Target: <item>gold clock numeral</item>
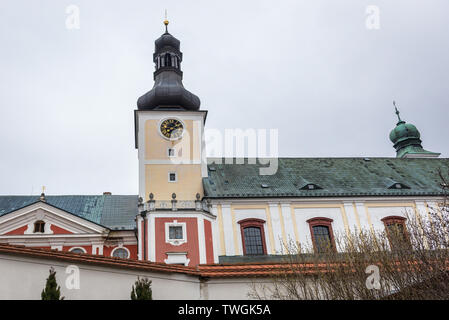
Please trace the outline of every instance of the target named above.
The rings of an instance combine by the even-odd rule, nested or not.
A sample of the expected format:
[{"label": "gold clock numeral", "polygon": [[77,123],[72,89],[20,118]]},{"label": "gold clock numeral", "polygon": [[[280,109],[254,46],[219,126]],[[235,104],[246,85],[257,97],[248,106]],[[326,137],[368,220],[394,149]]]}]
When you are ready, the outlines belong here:
[{"label": "gold clock numeral", "polygon": [[183,125],[179,120],[173,119],[166,119],[168,120],[164,120],[161,124],[160,129],[161,134],[167,138],[172,139],[176,139],[180,137],[181,137],[183,130]]}]

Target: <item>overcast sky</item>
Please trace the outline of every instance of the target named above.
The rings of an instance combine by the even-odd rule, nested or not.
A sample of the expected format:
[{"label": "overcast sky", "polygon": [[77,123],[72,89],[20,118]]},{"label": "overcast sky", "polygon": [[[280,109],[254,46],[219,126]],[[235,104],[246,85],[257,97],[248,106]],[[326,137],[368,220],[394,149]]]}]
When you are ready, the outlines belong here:
[{"label": "overcast sky", "polygon": [[[100,194],[106,190],[116,194],[138,194],[138,164],[134,141],[133,113],[137,98],[152,88],[154,67],[152,60],[155,39],[163,33],[164,10],[168,9],[170,32],[181,41],[185,87],[199,96],[202,103],[201,108],[209,111],[206,127],[219,129],[234,128],[278,128],[280,155],[298,157],[350,157],[355,156],[392,157],[396,154],[387,135],[397,122],[391,100],[396,100],[403,119],[416,125],[420,131],[425,149],[449,155],[447,115],[449,104],[449,4],[448,0],[404,1],[355,0],[339,1],[300,0],[152,1],[48,0],[44,1],[0,0],[0,194],[38,194],[44,184],[48,194]],[[67,8],[70,4],[79,7],[80,29],[66,29]],[[370,5],[378,6],[380,29],[368,29],[366,8]]]}]

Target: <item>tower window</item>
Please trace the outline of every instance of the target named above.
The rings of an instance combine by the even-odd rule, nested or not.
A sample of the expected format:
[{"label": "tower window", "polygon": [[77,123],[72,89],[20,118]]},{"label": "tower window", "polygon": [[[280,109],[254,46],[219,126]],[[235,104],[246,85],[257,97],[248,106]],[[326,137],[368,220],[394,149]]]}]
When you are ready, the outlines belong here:
[{"label": "tower window", "polygon": [[168,52],[165,56],[165,65],[168,66],[172,66],[172,61],[171,56]]},{"label": "tower window", "polygon": [[175,149],[173,148],[168,148],[168,157],[175,157]]},{"label": "tower window", "polygon": [[264,226],[265,221],[260,219],[245,219],[239,222],[241,229],[241,234],[242,238],[243,252],[246,255],[262,255],[266,254],[266,247],[264,229],[263,224]]},{"label": "tower window", "polygon": [[172,245],[177,246],[181,245],[187,242],[187,234],[186,223],[184,222],[179,222],[176,220],[172,221],[174,222],[169,222],[165,223],[165,239],[166,243],[168,243]]},{"label": "tower window", "polygon": [[174,172],[169,172],[169,174],[168,181],[171,182],[177,182],[177,174]]},{"label": "tower window", "polygon": [[181,226],[170,226],[169,229],[169,239],[172,240],[176,240],[183,239],[183,227]]},{"label": "tower window", "polygon": [[34,223],[34,233],[44,233],[45,227],[45,222],[41,220],[39,220]]},{"label": "tower window", "polygon": [[333,234],[332,225],[333,220],[328,218],[318,217],[319,218],[314,218],[307,220],[309,224],[313,245],[314,249],[316,253],[323,253],[329,250],[335,250],[335,246]]}]

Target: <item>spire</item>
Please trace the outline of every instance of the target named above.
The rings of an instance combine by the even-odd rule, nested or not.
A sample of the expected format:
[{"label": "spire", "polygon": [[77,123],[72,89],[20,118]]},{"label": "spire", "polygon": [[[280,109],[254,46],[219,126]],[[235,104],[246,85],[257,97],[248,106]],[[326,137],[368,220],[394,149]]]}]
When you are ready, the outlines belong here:
[{"label": "spire", "polygon": [[45,186],[42,186],[42,192],[40,197],[40,201],[45,202],[46,202],[45,190]]},{"label": "spire", "polygon": [[403,122],[400,117],[400,113],[396,106],[395,100],[394,102],[393,100],[393,104],[395,108],[395,112],[398,118],[398,123],[399,123]]},{"label": "spire", "polygon": [[180,47],[180,41],[170,34],[167,27],[169,23],[166,16],[164,21],[165,29],[165,33],[160,36],[155,42],[155,51],[153,55],[153,59],[155,66],[154,78],[155,82],[152,90],[140,97],[137,102],[138,110],[168,109],[189,110],[194,111],[199,109],[200,105],[200,101],[198,97],[184,88],[182,81],[183,77],[183,73],[181,69],[181,64],[183,57]]},{"label": "spire", "polygon": [[407,123],[400,118],[400,113],[396,106],[396,102],[392,101],[395,108],[395,112],[398,118],[398,121],[395,128],[390,132],[390,139],[393,143],[397,153],[398,158],[406,157],[411,158],[437,157],[441,154],[428,151],[422,148],[422,141],[420,138],[420,133],[416,127],[413,124]]},{"label": "spire", "polygon": [[165,9],[165,19],[163,23],[164,23],[166,29],[165,33],[168,33],[168,26],[169,22],[167,18],[167,9]]}]

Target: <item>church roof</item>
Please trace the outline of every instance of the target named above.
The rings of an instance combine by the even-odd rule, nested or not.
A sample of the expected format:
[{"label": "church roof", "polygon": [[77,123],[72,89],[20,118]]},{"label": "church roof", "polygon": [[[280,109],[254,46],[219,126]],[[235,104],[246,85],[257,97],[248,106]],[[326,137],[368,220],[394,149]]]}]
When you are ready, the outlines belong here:
[{"label": "church roof", "polygon": [[211,198],[285,197],[314,197],[357,196],[437,196],[444,195],[439,177],[439,170],[446,174],[449,169],[449,159],[421,158],[278,158],[278,171],[273,175],[260,175],[259,168],[268,166],[257,164],[248,164],[246,159],[245,164],[237,164],[234,158],[234,164],[225,164],[224,159],[221,164],[208,164],[208,178],[202,178],[206,197]]},{"label": "church roof", "polygon": [[[349,196],[440,196],[444,195],[439,177],[439,170],[446,174],[449,169],[449,159],[439,158],[278,158],[278,171],[273,175],[259,175],[259,168],[267,166],[258,164],[248,164],[246,159],[244,164],[236,164],[235,158],[233,164],[219,164],[213,163],[208,165],[209,177],[202,179],[206,198],[250,198],[299,197],[303,198]],[[46,195],[46,203],[113,230],[133,230],[135,226],[135,218],[138,213],[138,195]],[[22,208],[39,201],[39,196],[0,196],[0,216]]]},{"label": "church roof", "polygon": [[[106,227],[112,230],[133,230],[136,224],[134,220],[138,212],[138,195],[74,195],[52,196],[45,196],[47,203],[77,216]],[[39,201],[39,196],[0,196],[0,216],[4,215],[8,213],[22,208]]]}]

